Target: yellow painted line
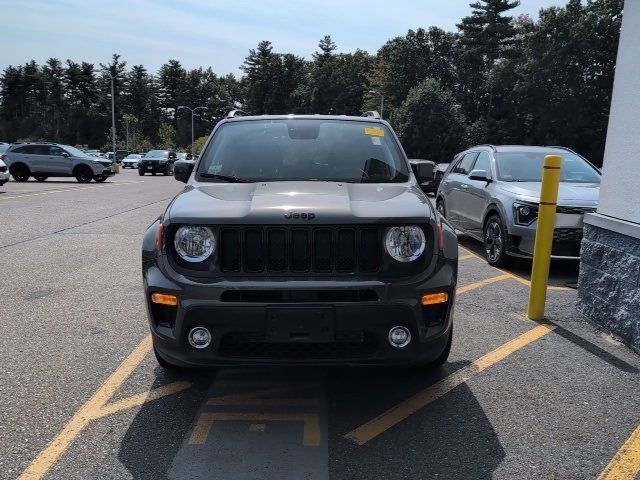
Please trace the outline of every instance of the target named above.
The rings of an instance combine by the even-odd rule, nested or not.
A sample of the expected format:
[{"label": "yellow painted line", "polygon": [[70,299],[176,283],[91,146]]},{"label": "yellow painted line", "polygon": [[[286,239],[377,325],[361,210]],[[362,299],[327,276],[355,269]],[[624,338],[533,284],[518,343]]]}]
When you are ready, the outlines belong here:
[{"label": "yellow painted line", "polygon": [[[520,283],[530,288],[531,284],[529,280],[511,272],[500,268],[492,267],[500,271],[509,276]],[[465,247],[458,245],[460,249],[466,252],[470,255],[475,257],[486,261],[483,257],[479,255]],[[546,287],[550,290],[556,290],[563,291],[574,290],[570,288],[562,286],[549,285]]]},{"label": "yellow painted line", "polygon": [[465,252],[470,255],[475,256],[475,257],[486,261],[486,260],[483,256],[479,255],[473,251],[459,244],[458,243],[458,247]]},{"label": "yellow painted line", "polygon": [[200,445],[205,443],[213,425],[214,421],[214,417],[209,413],[203,413],[199,418],[193,431],[189,441],[189,445]]},{"label": "yellow painted line", "polygon": [[[278,395],[307,391],[307,390],[320,388],[319,382],[301,382],[297,384],[293,383],[279,384],[274,388],[264,388],[247,392],[224,395],[214,397],[208,400],[207,405],[214,405],[271,406],[306,406],[319,405],[319,400],[316,398],[272,398]],[[252,382],[242,386],[255,387],[256,384],[262,384],[265,382]],[[215,386],[219,386],[217,382]]]},{"label": "yellow painted line", "polygon": [[275,412],[271,413],[219,412],[206,412],[201,414],[199,419],[189,441],[189,445],[197,445],[204,444],[206,441],[215,421],[235,421],[258,422],[283,421],[288,422],[303,422],[304,427],[303,438],[303,446],[318,447],[321,439],[319,417],[317,414],[305,413],[279,413]]},{"label": "yellow painted line", "polygon": [[76,413],[61,431],[31,463],[19,478],[23,480],[39,479],[46,475],[59,458],[82,431],[96,416],[117,390],[132,373],[150,351],[152,347],[151,337],[147,336],[141,342],[94,394]]},{"label": "yellow painted line", "polygon": [[510,279],[510,276],[507,274],[501,274],[496,276],[485,279],[457,288],[456,293],[459,294],[464,293],[468,291],[476,289],[489,284],[501,281]]},{"label": "yellow painted line", "polygon": [[191,382],[179,381],[162,386],[137,395],[132,396],[104,406],[97,412],[94,418],[99,418],[148,403],[155,400],[171,395],[175,394],[190,388]]},{"label": "yellow painted line", "polygon": [[458,257],[459,262],[460,260],[464,260],[472,258],[477,258],[477,256],[469,254],[461,256]]},{"label": "yellow painted line", "polygon": [[618,451],[611,461],[599,476],[597,480],[634,480],[640,473],[640,426],[638,426],[628,439]]},{"label": "yellow painted line", "polygon": [[361,426],[346,434],[345,438],[349,439],[360,445],[363,445],[391,428],[434,401],[440,398],[461,384],[466,382],[479,373],[524,347],[536,341],[553,330],[556,326],[545,324],[541,324],[481,357],[469,365],[457,371],[434,384]]},{"label": "yellow painted line", "polygon": [[47,195],[58,193],[71,192],[90,189],[110,187],[111,186],[127,185],[143,183],[142,181],[129,181],[131,182],[108,183],[101,184],[92,186],[71,188],[67,189],[60,189],[41,192],[29,194],[16,195],[7,197],[0,197],[0,200],[6,200],[36,196]]}]

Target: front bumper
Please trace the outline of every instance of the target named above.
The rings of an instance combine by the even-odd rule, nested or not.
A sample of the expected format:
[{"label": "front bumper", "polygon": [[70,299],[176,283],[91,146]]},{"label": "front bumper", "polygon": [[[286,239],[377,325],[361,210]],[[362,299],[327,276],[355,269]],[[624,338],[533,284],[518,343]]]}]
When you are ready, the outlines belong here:
[{"label": "front bumper", "polygon": [[138,169],[147,172],[152,173],[165,172],[167,168],[167,163],[152,162],[154,163],[138,163]]},{"label": "front bumper", "polygon": [[10,180],[10,175],[8,170],[8,168],[6,172],[0,172],[0,185],[2,185]]},{"label": "front bumper", "polygon": [[[567,227],[554,229],[554,238],[552,246],[552,258],[556,258],[579,259],[583,232],[583,228]],[[531,229],[521,229],[517,228],[512,230],[508,242],[507,253],[511,255],[525,257],[529,258],[533,256],[535,243],[535,228]]]},{"label": "front bumper", "polygon": [[[333,365],[366,365],[427,363],[436,359],[446,348],[452,326],[453,307],[455,298],[456,269],[452,263],[445,263],[433,276],[421,283],[339,280],[321,280],[315,281],[295,279],[288,281],[222,281],[212,285],[178,283],[167,277],[156,264],[144,270],[145,298],[154,345],[159,355],[172,364],[189,367],[244,365]],[[329,333],[322,338],[273,337],[273,313],[302,308],[301,316],[314,311],[327,312]],[[204,326],[213,333],[213,343],[200,351],[190,346],[187,339],[188,332],[195,326]],[[412,340],[406,348],[394,348],[387,340],[389,329],[394,326],[405,326],[411,331]],[[149,300],[154,292],[173,293],[179,297],[179,305],[172,308],[154,304]],[[425,293],[449,292],[449,301],[445,304],[423,307],[420,300]],[[267,297],[260,297],[265,292],[269,292]],[[250,292],[243,296],[237,292]]]}]

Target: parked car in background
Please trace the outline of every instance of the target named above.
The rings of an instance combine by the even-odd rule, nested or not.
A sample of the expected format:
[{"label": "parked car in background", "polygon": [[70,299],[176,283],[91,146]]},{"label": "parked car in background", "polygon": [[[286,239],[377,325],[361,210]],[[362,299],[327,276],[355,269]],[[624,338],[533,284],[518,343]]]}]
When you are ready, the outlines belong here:
[{"label": "parked car in background", "polygon": [[145,154],[145,156],[139,160],[138,169],[140,177],[146,174],[144,173],[150,173],[154,175],[161,173],[165,175],[169,175],[173,173],[173,165],[176,159],[176,153],[169,150],[151,150]]},{"label": "parked car in background", "polygon": [[444,175],[450,164],[448,163],[439,163],[435,166],[434,171],[434,182],[435,182],[437,186],[436,191],[440,184]]},{"label": "parked car in background", "polygon": [[142,155],[138,154],[130,154],[128,155],[122,159],[121,164],[123,169],[126,168],[133,168],[137,169],[138,167],[139,161],[142,157]]},{"label": "parked car in background", "polygon": [[122,160],[123,159],[128,156],[131,152],[128,150],[117,150],[116,155],[116,160],[115,158],[116,163],[120,164]]},{"label": "parked car in background", "polygon": [[[9,171],[7,166],[1,158],[0,161],[0,186],[3,186],[5,183],[9,181],[10,177]],[[0,154],[0,159],[2,156],[2,154]]]},{"label": "parked car in background", "polygon": [[481,145],[457,154],[447,170],[438,190],[436,202],[438,211],[459,230],[483,242],[486,259],[493,266],[503,266],[510,256],[531,256],[533,252],[537,222],[544,157],[550,154],[562,155],[563,161],[552,252],[553,257],[579,258],[583,229],[583,214],[597,210],[601,172],[584,158],[566,147],[506,146]]},{"label": "parked car in background", "polygon": [[52,143],[40,143],[12,144],[4,154],[4,161],[7,165],[12,176],[17,182],[25,182],[32,176],[38,181],[44,181],[50,177],[75,177],[79,183],[89,183],[92,179],[101,183],[114,174],[112,168],[112,162],[105,159],[99,159],[87,154],[72,146]]}]

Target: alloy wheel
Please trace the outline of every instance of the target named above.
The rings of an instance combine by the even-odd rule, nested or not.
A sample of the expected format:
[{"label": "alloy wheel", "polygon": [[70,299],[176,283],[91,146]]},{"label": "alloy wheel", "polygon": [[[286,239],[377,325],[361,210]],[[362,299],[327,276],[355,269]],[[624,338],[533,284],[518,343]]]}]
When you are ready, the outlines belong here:
[{"label": "alloy wheel", "polygon": [[499,260],[502,253],[504,242],[503,237],[502,226],[495,220],[491,220],[487,225],[485,232],[485,249],[487,257],[490,263],[495,263]]}]

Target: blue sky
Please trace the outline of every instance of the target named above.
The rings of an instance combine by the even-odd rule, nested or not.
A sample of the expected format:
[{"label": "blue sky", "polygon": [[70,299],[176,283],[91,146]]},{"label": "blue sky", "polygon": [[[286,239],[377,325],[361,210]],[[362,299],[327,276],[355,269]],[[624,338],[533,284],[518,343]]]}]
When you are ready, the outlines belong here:
[{"label": "blue sky", "polygon": [[[373,53],[388,39],[405,34],[409,28],[436,26],[453,31],[457,22],[470,12],[469,0],[277,0],[258,1],[236,0],[53,0],[0,0],[2,43],[0,50],[0,69],[34,59],[40,64],[50,57],[97,63],[108,61],[113,53],[120,53],[128,65],[143,64],[152,72],[169,59],[178,59],[185,67],[210,66],[219,74],[239,73],[239,67],[250,49],[263,39],[272,41],[275,51],[294,53],[308,58],[315,51],[319,39],[326,34],[331,35],[341,51],[352,51],[359,47]],[[515,15],[526,13],[537,19],[539,8],[565,4],[566,0],[522,0],[521,5],[512,11]]]}]

